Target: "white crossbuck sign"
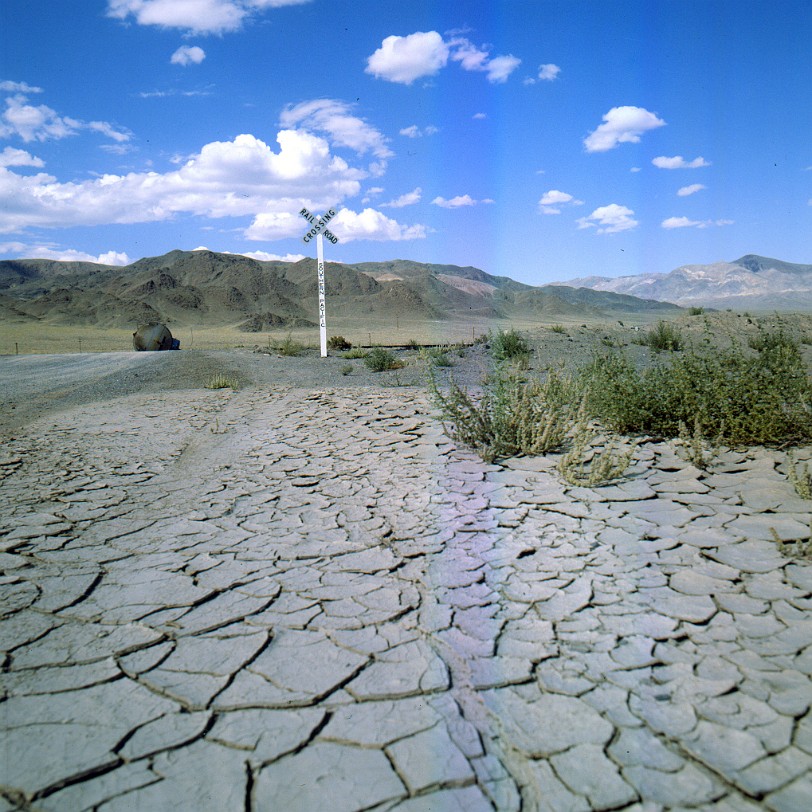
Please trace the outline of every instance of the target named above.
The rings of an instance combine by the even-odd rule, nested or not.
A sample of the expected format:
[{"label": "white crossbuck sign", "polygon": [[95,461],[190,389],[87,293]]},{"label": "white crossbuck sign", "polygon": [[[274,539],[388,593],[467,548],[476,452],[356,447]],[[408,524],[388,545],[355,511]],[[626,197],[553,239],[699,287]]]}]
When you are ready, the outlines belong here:
[{"label": "white crossbuck sign", "polygon": [[331,208],[321,217],[314,216],[308,209],[303,207],[298,213],[310,223],[312,227],[303,237],[303,242],[308,243],[315,237],[317,244],[317,257],[319,304],[320,345],[321,351],[321,357],[327,357],[326,314],[324,265],[323,250],[323,237],[327,238],[332,244],[338,244],[338,238],[326,228],[327,223],[336,215],[336,211]]}]

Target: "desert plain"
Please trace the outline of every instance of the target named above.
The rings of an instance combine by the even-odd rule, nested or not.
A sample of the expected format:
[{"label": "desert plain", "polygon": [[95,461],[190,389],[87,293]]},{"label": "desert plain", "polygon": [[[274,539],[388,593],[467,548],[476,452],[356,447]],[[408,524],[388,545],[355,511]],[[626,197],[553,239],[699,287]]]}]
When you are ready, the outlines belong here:
[{"label": "desert plain", "polygon": [[[675,809],[804,811],[812,807],[812,579],[810,505],[790,483],[788,447],[718,448],[706,469],[696,468],[679,442],[643,437],[624,476],[596,488],[569,485],[557,471],[558,454],[486,461],[449,438],[425,385],[426,361],[416,350],[397,349],[403,368],[374,374],[359,360],[266,352],[279,336],[183,334],[181,352],[133,353],[126,333],[55,327],[53,337],[12,325],[0,334],[0,433],[0,651],[0,810],[382,810],[417,811]],[[586,359],[594,349],[623,346],[643,364],[650,350],[631,344],[633,326],[615,323],[535,326],[530,371]],[[450,352],[454,365],[435,373],[476,388],[495,363],[482,343]],[[423,334],[384,324],[372,343],[436,342],[441,327]],[[747,330],[747,316],[721,313],[710,320],[716,335]],[[792,449],[795,466],[812,460],[809,446]],[[794,328],[812,336],[809,317],[789,317]],[[340,325],[355,344],[367,341],[363,329]],[[235,387],[207,389],[215,375],[227,375]],[[449,341],[465,342],[472,325],[462,324]],[[403,342],[383,341],[403,329]],[[681,316],[685,332],[699,327]]]}]

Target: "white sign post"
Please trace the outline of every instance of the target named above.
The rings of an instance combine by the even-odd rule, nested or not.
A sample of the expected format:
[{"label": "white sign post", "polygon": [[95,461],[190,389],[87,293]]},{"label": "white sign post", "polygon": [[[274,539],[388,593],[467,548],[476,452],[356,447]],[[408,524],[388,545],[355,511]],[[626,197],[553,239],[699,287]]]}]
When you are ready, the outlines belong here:
[{"label": "white sign post", "polygon": [[332,244],[338,244],[338,238],[326,229],[326,225],[336,214],[335,209],[330,209],[321,217],[316,217],[303,207],[298,213],[311,223],[312,227],[303,237],[303,242],[308,243],[315,237],[317,245],[317,262],[318,276],[319,310],[320,340],[321,357],[327,357],[326,312],[324,264],[323,251],[323,237],[327,238]]}]

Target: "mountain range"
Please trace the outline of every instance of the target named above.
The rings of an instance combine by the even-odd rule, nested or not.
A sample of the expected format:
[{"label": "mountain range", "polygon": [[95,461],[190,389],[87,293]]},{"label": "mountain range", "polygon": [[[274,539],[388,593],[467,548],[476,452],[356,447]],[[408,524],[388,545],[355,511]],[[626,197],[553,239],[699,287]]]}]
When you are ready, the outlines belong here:
[{"label": "mountain range", "polygon": [[666,273],[651,273],[612,278],[596,276],[573,279],[559,284],[599,291],[619,293],[674,303],[683,306],[703,306],[741,310],[771,310],[812,311],[812,265],[796,264],[752,254],[748,254],[732,262],[718,262],[706,265],[685,265]]},{"label": "mountain range", "polygon": [[[308,326],[318,322],[318,283],[315,259],[304,259],[298,262],[259,261],[236,254],[177,250],[158,257],[144,258],[124,267],[38,259],[0,260],[0,318],[6,321],[123,327],[155,321],[176,325],[237,326],[246,331],[262,331],[270,328]],[[567,318],[618,318],[631,313],[674,314],[680,310],[676,305],[616,292],[593,290],[586,286],[531,286],[474,268],[396,260],[353,264],[326,263],[325,271],[328,311],[332,317],[420,320],[499,319],[524,320]]]}]

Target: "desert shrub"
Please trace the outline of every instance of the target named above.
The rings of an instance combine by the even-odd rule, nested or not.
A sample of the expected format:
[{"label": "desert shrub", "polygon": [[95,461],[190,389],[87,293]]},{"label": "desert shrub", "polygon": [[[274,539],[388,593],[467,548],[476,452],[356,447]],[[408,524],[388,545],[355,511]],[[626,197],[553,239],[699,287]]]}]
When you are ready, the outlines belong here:
[{"label": "desert shrub", "polygon": [[769,346],[754,357],[745,353],[737,343],[725,350],[709,347],[694,349],[640,373],[626,359],[616,355],[597,357],[583,372],[588,407],[591,415],[603,421],[613,430],[626,433],[649,433],[673,438],[679,436],[680,425],[696,427],[705,437],[717,437],[734,444],[771,444],[812,438],[812,390],[797,344],[768,341]]},{"label": "desert shrub", "polygon": [[366,358],[370,351],[359,348],[353,348],[343,353],[341,357],[345,359],[351,360],[356,359],[362,359]]},{"label": "desert shrub", "polygon": [[688,309],[688,314],[691,316],[696,316],[704,314],[705,310],[704,307],[699,306],[695,306]]},{"label": "desert shrub", "polygon": [[491,351],[494,358],[499,361],[510,360],[515,360],[529,355],[530,349],[526,339],[519,333],[513,329],[506,331],[499,330],[490,337]]},{"label": "desert shrub", "polygon": [[340,371],[343,376],[346,376],[352,373],[353,369],[353,367],[351,364],[347,364],[342,366]]},{"label": "desert shrub", "polygon": [[300,355],[305,349],[304,345],[292,339],[290,333],[283,341],[275,345],[275,348],[278,353],[283,356],[290,356],[292,357]]},{"label": "desert shrub", "polygon": [[718,444],[708,440],[703,434],[699,417],[695,416],[693,429],[689,430],[686,424],[680,423],[677,452],[681,457],[699,469],[706,470],[713,459],[718,453]]},{"label": "desert shrub", "polygon": [[558,470],[564,480],[573,485],[592,487],[603,485],[622,476],[630,464],[638,444],[632,443],[624,447],[617,439],[611,438],[607,440],[600,432],[590,425],[583,411],[581,417],[575,427],[570,448],[559,460]]},{"label": "desert shrub", "polygon": [[454,365],[452,360],[449,356],[447,348],[437,347],[433,347],[424,351],[423,356],[428,362],[438,367],[450,367]]},{"label": "desert shrub", "polygon": [[812,500],[812,476],[808,462],[801,465],[796,463],[793,453],[789,451],[788,458],[788,477],[796,492],[801,498]]},{"label": "desert shrub", "polygon": [[375,347],[365,356],[364,361],[365,365],[373,372],[379,372],[399,368],[403,366],[395,357],[391,352],[381,347]]},{"label": "desert shrub", "polygon": [[221,373],[218,373],[211,377],[205,385],[205,388],[210,389],[225,389],[223,388],[237,389],[238,385],[236,379],[232,376],[227,376]]},{"label": "desert shrub", "polygon": [[657,352],[666,351],[678,351],[682,349],[683,345],[683,341],[679,330],[673,325],[667,322],[659,321],[656,326],[643,335],[641,342]]},{"label": "desert shrub", "polygon": [[797,349],[797,342],[780,328],[774,331],[769,331],[759,328],[758,333],[754,336],[749,337],[747,343],[750,348],[759,352],[773,352],[782,347],[786,348],[790,350]]},{"label": "desert shrub", "polygon": [[342,336],[331,336],[327,342],[327,348],[331,350],[340,351],[346,351],[352,349],[352,344]]},{"label": "desert shrub", "polygon": [[579,399],[577,388],[572,378],[551,371],[545,380],[534,379],[526,381],[513,374],[505,373],[493,375],[478,399],[451,380],[447,392],[441,392],[432,378],[429,382],[434,401],[440,410],[445,429],[452,438],[473,448],[487,461],[518,454],[536,455],[561,448],[574,421]]}]

